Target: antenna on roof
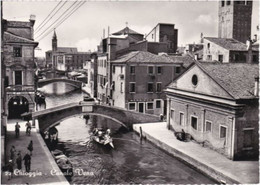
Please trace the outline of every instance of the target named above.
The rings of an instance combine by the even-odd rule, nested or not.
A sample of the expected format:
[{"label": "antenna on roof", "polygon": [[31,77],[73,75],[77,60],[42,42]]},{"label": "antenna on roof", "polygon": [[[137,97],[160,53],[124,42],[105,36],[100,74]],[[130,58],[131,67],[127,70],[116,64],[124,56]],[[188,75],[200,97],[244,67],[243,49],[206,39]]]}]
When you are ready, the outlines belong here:
[{"label": "antenna on roof", "polygon": [[126,27],[128,27],[128,22],[126,22]]}]

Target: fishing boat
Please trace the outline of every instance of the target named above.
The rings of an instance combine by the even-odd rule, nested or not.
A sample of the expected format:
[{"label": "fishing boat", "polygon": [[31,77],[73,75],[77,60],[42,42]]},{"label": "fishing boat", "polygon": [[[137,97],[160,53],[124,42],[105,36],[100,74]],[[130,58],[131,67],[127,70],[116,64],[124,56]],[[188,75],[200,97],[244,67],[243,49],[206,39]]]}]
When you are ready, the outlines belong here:
[{"label": "fishing boat", "polygon": [[92,140],[102,145],[107,146],[112,146],[110,147],[114,148],[112,136],[111,138],[110,133],[110,129],[107,129],[107,131],[101,130],[103,129],[96,129],[98,128],[94,129],[93,134],[91,137]]}]

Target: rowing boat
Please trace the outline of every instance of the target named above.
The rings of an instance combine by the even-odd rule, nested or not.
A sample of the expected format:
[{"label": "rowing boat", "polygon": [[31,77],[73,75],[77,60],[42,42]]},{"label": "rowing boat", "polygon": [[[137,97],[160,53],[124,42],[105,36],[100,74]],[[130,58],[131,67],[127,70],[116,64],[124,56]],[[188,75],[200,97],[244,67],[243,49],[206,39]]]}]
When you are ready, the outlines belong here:
[{"label": "rowing boat", "polygon": [[113,141],[112,137],[110,136],[110,132],[109,128],[106,132],[102,130],[94,129],[93,134],[91,137],[93,141],[94,140],[96,142],[105,146],[108,145],[112,147],[113,148],[114,148]]}]

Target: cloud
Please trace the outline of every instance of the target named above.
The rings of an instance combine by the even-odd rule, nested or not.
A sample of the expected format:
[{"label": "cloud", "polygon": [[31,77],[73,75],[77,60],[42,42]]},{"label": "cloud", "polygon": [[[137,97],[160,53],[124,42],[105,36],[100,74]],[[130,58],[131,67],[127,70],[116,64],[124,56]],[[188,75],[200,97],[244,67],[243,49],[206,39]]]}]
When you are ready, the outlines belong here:
[{"label": "cloud", "polygon": [[213,19],[212,15],[208,14],[201,14],[203,15],[199,15],[195,21],[196,22],[202,24],[211,24],[215,22],[216,20]]},{"label": "cloud", "polygon": [[91,50],[92,52],[97,50],[97,44],[98,46],[101,40],[97,40],[96,38],[91,38],[85,37],[87,38],[84,38],[80,40],[75,44],[78,49],[78,51],[86,51],[84,52]]}]

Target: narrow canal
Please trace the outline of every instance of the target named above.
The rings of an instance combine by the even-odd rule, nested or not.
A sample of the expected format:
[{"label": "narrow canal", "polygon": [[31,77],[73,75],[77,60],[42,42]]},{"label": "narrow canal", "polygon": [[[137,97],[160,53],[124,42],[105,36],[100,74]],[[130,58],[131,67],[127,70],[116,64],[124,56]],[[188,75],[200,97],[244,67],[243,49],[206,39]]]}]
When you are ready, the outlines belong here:
[{"label": "narrow canal", "polygon": [[[92,117],[87,121],[81,116],[77,116],[64,120],[57,127],[59,134],[59,145],[64,149],[72,164],[73,164],[74,174],[70,182],[72,184],[94,184],[98,183],[113,184],[131,183],[140,184],[163,184],[167,183],[182,184],[210,184],[217,183],[212,180],[179,161],[173,157],[165,153],[148,142],[140,142],[139,138],[135,133],[120,131],[118,125],[111,120],[104,119],[99,117]],[[70,86],[62,83],[55,83],[43,87],[39,90],[46,94],[46,98],[47,108],[71,102],[80,102],[85,94],[81,91],[75,90]],[[91,130],[95,127],[100,127],[111,128],[113,134],[115,149],[108,149],[89,141],[89,137]]]}]

